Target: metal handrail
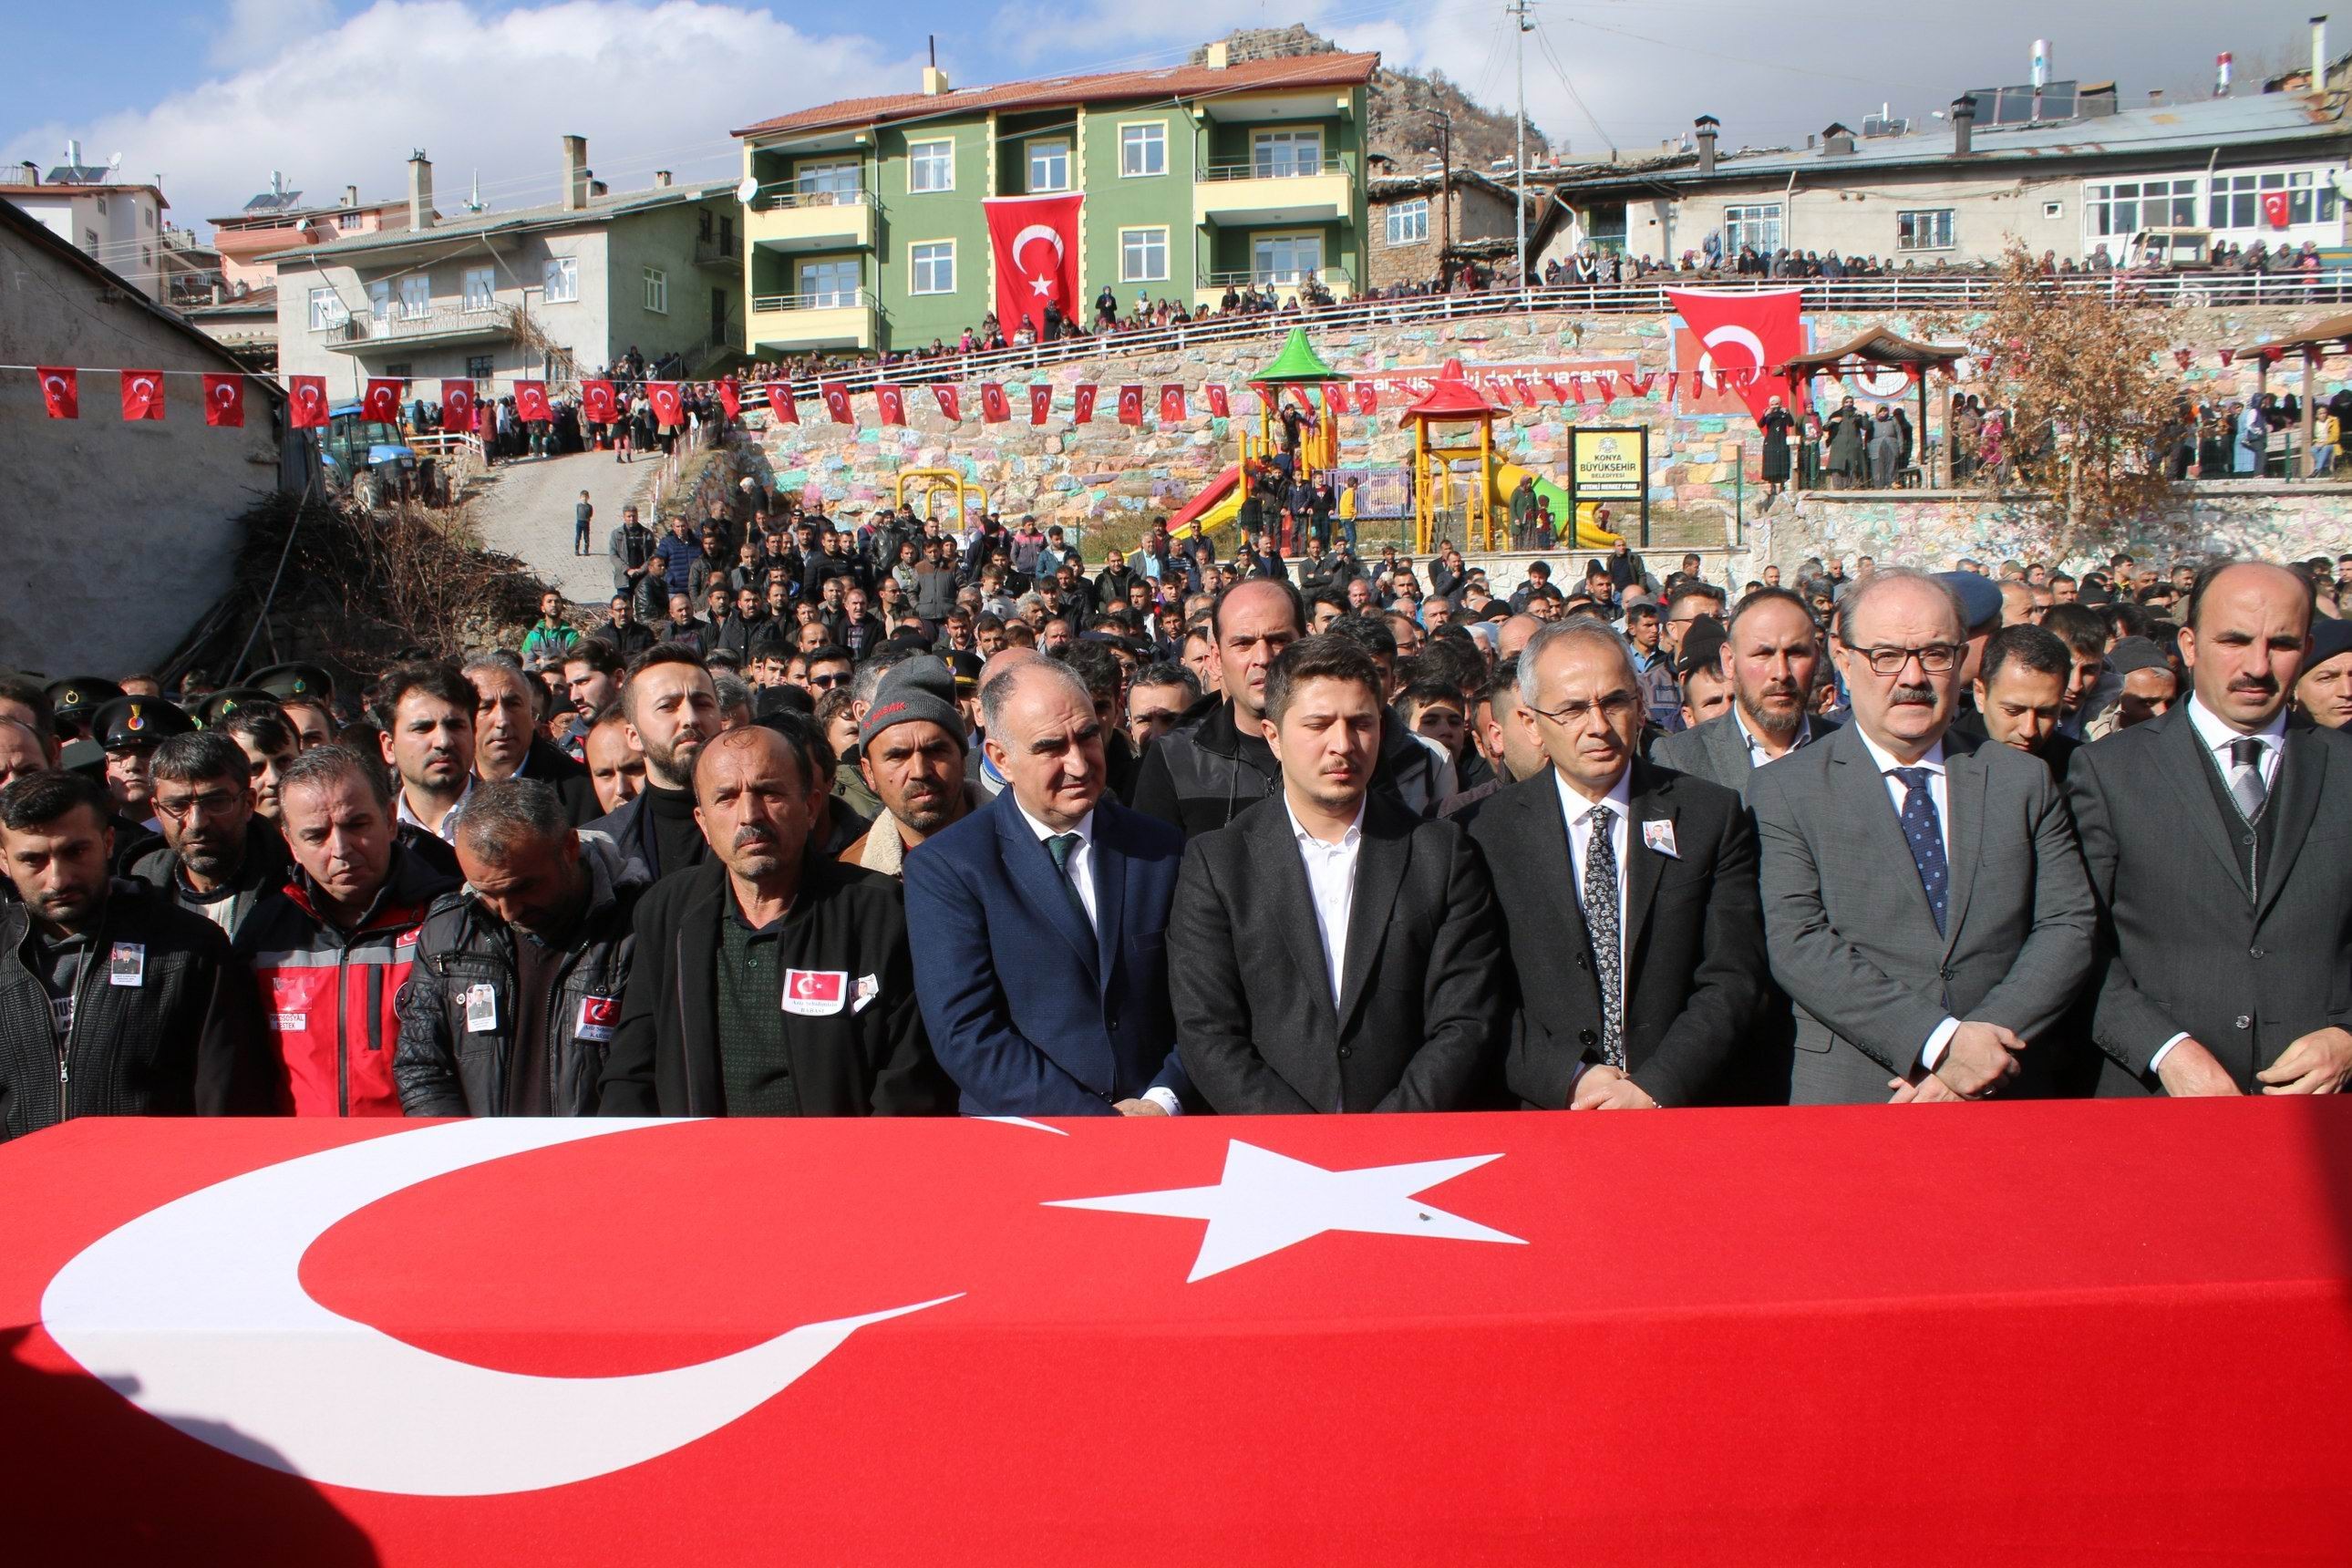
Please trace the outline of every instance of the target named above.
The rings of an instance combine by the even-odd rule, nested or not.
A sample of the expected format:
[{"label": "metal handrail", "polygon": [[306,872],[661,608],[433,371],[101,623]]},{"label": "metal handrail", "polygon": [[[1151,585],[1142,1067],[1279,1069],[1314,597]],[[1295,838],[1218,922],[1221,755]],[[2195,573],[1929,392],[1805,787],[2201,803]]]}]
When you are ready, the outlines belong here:
[{"label": "metal handrail", "polygon": [[1255,159],[1196,165],[1194,176],[1196,184],[1236,180],[1299,178],[1348,174],[1349,167],[1346,155],[1334,153],[1315,164],[1300,167],[1295,160],[1289,161],[1290,166],[1280,166],[1280,161],[1271,160],[1262,162]]},{"label": "metal handrail", "polygon": [[[1254,268],[1199,274],[1198,287],[1204,289],[1247,286],[1256,287],[1269,281],[1278,290],[1296,289],[1306,280],[1303,275],[1289,281],[1274,279],[1261,279]],[[1350,276],[1344,268],[1333,267],[1305,269],[1314,274],[1315,280],[1336,294],[1346,294],[1355,287]]]},{"label": "metal handrail", "polygon": [[456,331],[513,330],[517,314],[515,307],[496,301],[485,306],[467,307],[462,303],[436,304],[422,311],[413,310],[395,299],[384,317],[379,318],[367,310],[352,312],[341,331],[345,341],[381,341],[424,336]]},{"label": "metal handrail", "polygon": [[754,297],[751,307],[755,313],[783,310],[874,308],[877,302],[871,289],[861,287],[854,290],[786,294]]}]

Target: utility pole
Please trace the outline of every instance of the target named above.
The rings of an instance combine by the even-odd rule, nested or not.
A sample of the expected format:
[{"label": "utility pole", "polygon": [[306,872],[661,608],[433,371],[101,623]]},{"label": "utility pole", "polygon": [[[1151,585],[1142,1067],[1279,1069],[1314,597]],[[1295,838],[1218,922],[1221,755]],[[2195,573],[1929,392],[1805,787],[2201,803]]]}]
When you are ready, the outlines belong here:
[{"label": "utility pole", "polygon": [[1516,129],[1515,174],[1516,178],[1516,251],[1517,265],[1517,285],[1524,300],[1528,291],[1526,157],[1527,114],[1526,110],[1524,40],[1532,25],[1528,18],[1529,0],[1512,0],[1506,9],[1517,21],[1517,109]]}]

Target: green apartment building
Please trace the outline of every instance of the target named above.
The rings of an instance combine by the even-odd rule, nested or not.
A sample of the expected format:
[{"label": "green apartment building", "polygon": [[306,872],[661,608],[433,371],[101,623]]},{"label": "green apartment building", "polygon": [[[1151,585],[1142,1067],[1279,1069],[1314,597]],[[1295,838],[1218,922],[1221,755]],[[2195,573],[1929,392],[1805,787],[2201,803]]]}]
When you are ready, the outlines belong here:
[{"label": "green apartment building", "polygon": [[938,68],[926,68],[922,92],[833,102],[743,128],[747,347],[751,353],[916,348],[955,340],[995,307],[995,271],[982,198],[1060,192],[1080,193],[1078,310],[1087,310],[1107,282],[1128,310],[1139,295],[1214,306],[1233,283],[1270,283],[1286,295],[1310,273],[1341,299],[1361,290],[1366,261],[1366,96],[1378,55],[1335,53],[1228,63],[1220,44],[1197,66],[1043,79],[957,92]]}]

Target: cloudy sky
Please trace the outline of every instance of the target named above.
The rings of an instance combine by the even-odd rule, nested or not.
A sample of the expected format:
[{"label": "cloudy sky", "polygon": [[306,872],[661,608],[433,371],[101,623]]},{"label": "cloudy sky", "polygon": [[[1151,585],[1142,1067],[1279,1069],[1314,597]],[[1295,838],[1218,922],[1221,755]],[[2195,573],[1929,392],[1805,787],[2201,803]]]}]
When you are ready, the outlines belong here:
[{"label": "cloudy sky", "polygon": [[[1497,0],[906,0],[886,6],[832,7],[741,0],[116,0],[103,8],[103,47],[91,47],[92,12],[74,6],[16,7],[11,32],[17,56],[41,61],[0,103],[0,158],[54,165],[71,137],[92,163],[121,154],[123,178],[161,180],[182,225],[236,210],[279,168],[315,199],[334,200],[348,184],[372,197],[399,195],[411,147],[429,150],[443,211],[452,210],[474,178],[494,208],[553,199],[561,133],[586,134],[595,172],[617,189],[649,185],[655,169],[721,178],[737,169],[732,127],[835,98],[916,89],[929,36],[956,84],[1179,62],[1189,47],[1234,27],[1301,22],[1397,65],[1439,69],[1490,106],[1507,107],[1516,91],[1511,30]],[[2025,80],[2032,39],[2050,39],[2056,76],[2117,80],[2128,104],[2153,89],[2203,93],[2218,50],[2233,50],[2241,89],[2308,55],[2307,5],[2276,0],[1968,0],[1948,5],[1759,5],[1741,0],[1538,0],[1525,65],[1530,120],[1580,154],[1652,148],[1707,111],[1722,120],[1727,144],[1779,145],[1882,104],[1921,117],[1967,89]],[[2352,6],[2331,38],[2331,53],[2352,51]]]}]

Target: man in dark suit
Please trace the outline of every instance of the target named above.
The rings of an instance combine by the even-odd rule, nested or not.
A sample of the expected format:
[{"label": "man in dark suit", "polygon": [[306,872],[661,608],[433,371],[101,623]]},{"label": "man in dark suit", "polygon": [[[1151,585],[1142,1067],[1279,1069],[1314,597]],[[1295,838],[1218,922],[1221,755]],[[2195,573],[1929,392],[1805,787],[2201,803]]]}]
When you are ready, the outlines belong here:
[{"label": "man in dark suit", "polygon": [[1189,845],[1169,926],[1169,957],[1181,1058],[1210,1107],[1223,1113],[1456,1110],[1471,1103],[1503,1015],[1491,975],[1500,953],[1490,883],[1457,826],[1416,818],[1370,787],[1383,729],[1384,679],[1371,656],[1348,638],[1325,636],[1290,644],[1269,668],[1261,729],[1282,773],[1278,793]]},{"label": "man in dark suit", "polygon": [[2194,685],[2189,701],[2077,752],[2067,787],[2105,921],[2105,968],[2094,997],[2092,1037],[2102,1052],[2100,1095],[2334,1092],[2352,1071],[2352,738],[2338,731],[2288,726],[2284,710],[2309,647],[2313,596],[2308,583],[2283,567],[2240,562],[2205,570],[2193,587],[2179,645]]},{"label": "man in dark suit", "polygon": [[1549,765],[1488,800],[1470,831],[1492,872],[1515,979],[1505,1079],[1528,1108],[1626,1109],[1686,1105],[1718,1099],[1758,1021],[1769,987],[1758,898],[1756,837],[1734,792],[1642,761],[1636,753],[1646,703],[1627,646],[1604,626],[1580,617],[1545,626],[1519,657],[1517,721],[1535,738]]},{"label": "man in dark suit", "polygon": [[2032,1055],[2032,1072],[2021,1091],[2054,1082],[2055,1028],[2090,974],[2096,913],[2063,800],[2046,769],[2005,746],[1972,744],[1949,731],[1965,658],[1963,613],[1950,587],[1915,572],[1883,569],[1848,592],[1837,609],[1838,658],[1852,698],[1853,723],[1755,775],[1748,796],[1759,830],[1764,912],[1773,977],[1798,1006],[1791,1094],[1795,1103],[1843,1103],[1980,1097],[2004,1087]]},{"label": "man in dark suit", "polygon": [[1030,654],[1003,655],[981,689],[986,754],[1007,785],[989,805],[920,844],[905,858],[905,894],[919,999],[938,1059],[959,1086],[966,1113],[1008,1115],[1178,1114],[1191,1086],[1174,1049],[1164,937],[1183,847],[1181,832],[1105,799],[1104,728],[1084,681],[1066,666]]},{"label": "man in dark suit", "polygon": [[2058,732],[2065,689],[2074,668],[2072,653],[2060,638],[2037,625],[2022,624],[2003,628],[1987,641],[1974,686],[1975,709],[1956,720],[1951,732],[1980,742],[1990,740],[2041,759],[2057,780],[2064,781],[2072,757],[2081,742]]},{"label": "man in dark suit", "polygon": [[566,755],[541,734],[533,680],[505,653],[479,653],[467,657],[461,670],[477,695],[475,716],[475,770],[478,777],[489,782],[527,775],[555,789],[574,826],[583,826],[603,815],[585,767]]},{"label": "man in dark suit", "polygon": [[1659,738],[1651,748],[1651,760],[1663,766],[1693,774],[1745,795],[1751,772],[1836,730],[1836,721],[1809,713],[1822,652],[1821,632],[1803,599],[1783,588],[1762,588],[1743,598],[1728,623],[1721,658],[1733,685],[1733,704],[1727,712],[1684,731]]}]

